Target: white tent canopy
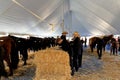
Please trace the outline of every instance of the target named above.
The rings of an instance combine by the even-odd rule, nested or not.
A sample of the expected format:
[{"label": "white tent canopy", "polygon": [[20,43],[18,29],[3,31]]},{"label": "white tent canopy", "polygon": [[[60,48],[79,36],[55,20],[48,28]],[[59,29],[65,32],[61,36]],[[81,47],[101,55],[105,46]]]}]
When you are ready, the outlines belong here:
[{"label": "white tent canopy", "polygon": [[48,36],[56,36],[61,35],[62,31],[66,31],[70,34],[68,35],[71,36],[74,31],[78,31],[82,36],[98,35],[111,34],[119,34],[120,28],[120,0],[0,0],[0,32],[11,33],[31,34],[35,35]]}]

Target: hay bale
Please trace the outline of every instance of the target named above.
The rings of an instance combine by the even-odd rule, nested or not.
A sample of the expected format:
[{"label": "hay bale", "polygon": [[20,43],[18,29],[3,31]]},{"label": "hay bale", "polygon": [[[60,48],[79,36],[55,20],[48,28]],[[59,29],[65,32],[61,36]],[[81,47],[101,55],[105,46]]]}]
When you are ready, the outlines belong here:
[{"label": "hay bale", "polygon": [[49,49],[45,49],[47,50],[42,50],[35,53],[34,63],[36,64],[36,74],[34,80],[68,80],[71,78],[70,71],[71,73],[69,61],[69,57],[68,53],[61,50]]}]

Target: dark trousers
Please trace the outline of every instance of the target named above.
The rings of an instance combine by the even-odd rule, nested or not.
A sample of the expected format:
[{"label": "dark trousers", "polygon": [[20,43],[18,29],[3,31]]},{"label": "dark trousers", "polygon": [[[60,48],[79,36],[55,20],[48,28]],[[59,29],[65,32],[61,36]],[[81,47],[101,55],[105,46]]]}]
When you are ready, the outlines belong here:
[{"label": "dark trousers", "polygon": [[78,55],[78,66],[81,67],[82,67],[82,53]]},{"label": "dark trousers", "polygon": [[73,66],[74,66],[76,71],[77,71],[79,67],[78,62],[78,55],[74,55],[73,58]]},{"label": "dark trousers", "polygon": [[102,55],[102,47],[99,47],[98,45],[97,50],[98,58],[101,59]]},{"label": "dark trousers", "polygon": [[115,54],[115,52],[117,56],[117,47],[111,46],[111,54],[112,52],[114,56]]}]

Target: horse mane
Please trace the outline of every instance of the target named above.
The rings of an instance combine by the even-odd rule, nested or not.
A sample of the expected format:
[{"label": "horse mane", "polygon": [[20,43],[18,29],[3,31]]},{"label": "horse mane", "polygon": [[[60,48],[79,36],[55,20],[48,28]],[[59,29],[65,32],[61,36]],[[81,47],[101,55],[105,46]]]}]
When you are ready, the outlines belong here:
[{"label": "horse mane", "polygon": [[103,40],[109,40],[113,38],[113,34],[109,35],[107,35],[103,36]]},{"label": "horse mane", "polygon": [[109,35],[105,35],[103,38],[103,40],[105,44],[113,38],[113,34]]}]

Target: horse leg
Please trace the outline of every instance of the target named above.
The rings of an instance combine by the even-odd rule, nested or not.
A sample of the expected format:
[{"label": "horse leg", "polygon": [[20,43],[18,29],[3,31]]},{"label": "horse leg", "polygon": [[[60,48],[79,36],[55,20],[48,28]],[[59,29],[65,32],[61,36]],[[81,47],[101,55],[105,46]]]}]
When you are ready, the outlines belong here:
[{"label": "horse leg", "polygon": [[105,51],[105,45],[103,45],[103,51]]},{"label": "horse leg", "polygon": [[118,55],[118,50],[116,46],[116,55]]},{"label": "horse leg", "polygon": [[24,58],[25,56],[25,60],[24,64],[26,65],[27,64],[28,54],[27,49],[24,49],[24,54],[25,52]]},{"label": "horse leg", "polygon": [[93,46],[91,46],[91,52],[93,52]]},{"label": "horse leg", "polygon": [[91,50],[93,53],[93,46]]},{"label": "horse leg", "polygon": [[3,61],[4,60],[0,61],[0,78],[1,76],[8,77],[7,73],[5,69],[5,66]]},{"label": "horse leg", "polygon": [[3,61],[4,59],[4,53],[5,55],[4,48],[2,47],[0,47],[0,78],[1,76],[8,77],[7,74],[6,69],[5,71],[5,66]]},{"label": "horse leg", "polygon": [[22,65],[26,65],[27,63],[28,56],[27,49],[23,49],[25,50],[21,50],[21,53],[23,57],[24,64]]},{"label": "horse leg", "polygon": [[113,49],[112,45],[110,48],[110,55],[112,55]]},{"label": "horse leg", "polygon": [[13,75],[13,71],[11,63],[9,57],[7,58],[5,58],[5,62],[6,60],[8,67],[9,65],[9,72],[10,70],[9,76],[12,76]]}]

